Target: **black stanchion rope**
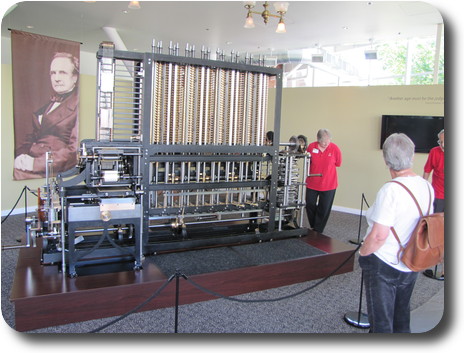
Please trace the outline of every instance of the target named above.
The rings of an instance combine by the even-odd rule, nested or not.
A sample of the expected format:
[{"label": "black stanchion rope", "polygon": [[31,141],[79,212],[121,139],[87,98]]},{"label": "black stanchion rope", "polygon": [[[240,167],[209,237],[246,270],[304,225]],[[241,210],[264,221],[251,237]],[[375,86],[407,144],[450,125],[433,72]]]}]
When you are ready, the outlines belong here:
[{"label": "black stanchion rope", "polygon": [[186,276],[186,275],[178,272],[170,277],[155,293],[129,312],[100,327],[88,332],[91,333],[96,333],[112,325],[117,322],[122,320],[133,313],[139,310],[144,306],[157,297],[166,286],[175,278],[182,277],[196,288],[206,293],[226,300],[244,303],[274,302],[295,297],[315,288],[323,283],[330,278],[350,260],[360,248],[361,243],[342,263],[327,276],[314,284],[304,289],[289,295],[287,295],[280,297],[268,299],[241,299],[223,295],[214,291],[208,289],[200,285]]},{"label": "black stanchion rope", "polygon": [[128,312],[104,325],[101,326],[96,329],[88,332],[91,333],[96,333],[122,320],[128,316],[136,312],[151,301],[152,300],[156,298],[173,279],[176,278],[176,275],[172,275],[159,289],[143,302]]},{"label": "black stanchion rope", "polygon": [[[210,295],[227,300],[243,303],[264,303],[275,302],[295,297],[315,288],[329,279],[349,261],[359,249],[362,244],[359,244],[357,248],[350,254],[350,256],[328,275],[314,284],[297,292],[280,297],[267,299],[243,299],[227,296],[206,288],[197,283],[185,275],[177,273],[173,275],[154,293],[144,301],[131,310],[106,324],[88,332],[90,333],[96,333],[122,320],[141,309],[160,294],[173,279],[180,276],[184,278],[185,280],[198,289]],[[37,196],[29,187],[25,186],[24,187],[10,212],[4,218],[1,223],[5,222],[15,209],[25,192],[28,191]]]},{"label": "black stanchion rope", "polygon": [[[173,275],[157,290],[148,298],[131,310],[115,319],[93,330],[89,331],[89,333],[96,333],[120,321],[139,310],[159,295],[174,278],[178,277],[182,277],[196,288],[210,295],[227,300],[236,302],[247,303],[275,302],[295,297],[315,288],[329,279],[349,261],[355,254],[363,244],[359,244],[355,250],[335,269],[328,275],[314,284],[297,292],[280,297],[267,299],[243,299],[226,296],[204,287],[189,278],[184,274],[179,274],[179,272]],[[13,207],[1,222],[3,224],[8,218],[14,210],[21,199],[26,190],[37,196],[29,187],[25,186],[19,196]],[[363,201],[367,202],[363,196]]]},{"label": "black stanchion rope", "polygon": [[[1,220],[1,224],[3,224],[5,222],[15,209],[17,205],[21,199],[26,190],[30,192],[35,196],[37,196],[37,194],[32,191],[29,187],[25,186],[24,186],[19,196],[14,205],[7,215],[6,215],[4,219]],[[26,206],[26,213],[27,211],[27,204]]]},{"label": "black stanchion rope", "polygon": [[295,297],[313,289],[323,283],[331,277],[353,257],[357,251],[358,251],[362,244],[360,244],[349,256],[346,260],[345,260],[334,270],[327,276],[314,284],[306,288],[295,293],[280,297],[268,299],[241,299],[223,295],[208,289],[200,285],[189,278],[185,276],[184,278],[190,283],[198,289],[208,294],[224,299],[237,302],[247,303],[270,302],[274,302]]}]

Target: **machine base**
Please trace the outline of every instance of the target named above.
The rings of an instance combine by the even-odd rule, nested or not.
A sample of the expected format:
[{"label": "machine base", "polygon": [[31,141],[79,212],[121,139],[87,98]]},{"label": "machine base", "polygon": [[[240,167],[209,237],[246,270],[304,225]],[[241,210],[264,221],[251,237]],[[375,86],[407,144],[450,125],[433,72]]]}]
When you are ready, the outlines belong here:
[{"label": "machine base", "polygon": [[[151,261],[145,261],[142,270],[123,271],[82,276],[71,278],[60,273],[57,266],[46,266],[40,265],[41,248],[20,249],[11,296],[15,306],[15,329],[19,332],[89,320],[121,315],[129,311],[145,300],[164,284],[173,273],[163,273],[160,267]],[[307,235],[293,240],[317,249],[320,254],[278,262],[190,275],[185,271],[191,280],[213,291],[229,296],[269,289],[321,278],[329,274],[348,258],[355,248],[337,240],[310,230]],[[157,298],[141,309],[145,311],[174,306],[176,293],[175,283],[170,283]],[[179,293],[182,304],[187,304],[210,300],[216,298],[197,289],[186,281],[182,285]],[[353,270],[354,256],[338,270],[337,274],[347,273]],[[177,254],[185,256],[189,252]]]}]

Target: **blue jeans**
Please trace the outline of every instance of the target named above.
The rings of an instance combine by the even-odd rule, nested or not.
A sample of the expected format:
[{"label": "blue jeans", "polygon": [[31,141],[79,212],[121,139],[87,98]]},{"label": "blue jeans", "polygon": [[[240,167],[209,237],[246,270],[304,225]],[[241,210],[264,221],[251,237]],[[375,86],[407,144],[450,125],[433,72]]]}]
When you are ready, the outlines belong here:
[{"label": "blue jeans", "polygon": [[381,260],[376,255],[372,254],[370,256],[359,256],[359,263],[363,271],[363,277],[365,285],[367,307],[370,326],[370,332],[377,333],[410,333],[410,301],[413,290],[418,274],[417,272],[402,272],[390,266]]}]

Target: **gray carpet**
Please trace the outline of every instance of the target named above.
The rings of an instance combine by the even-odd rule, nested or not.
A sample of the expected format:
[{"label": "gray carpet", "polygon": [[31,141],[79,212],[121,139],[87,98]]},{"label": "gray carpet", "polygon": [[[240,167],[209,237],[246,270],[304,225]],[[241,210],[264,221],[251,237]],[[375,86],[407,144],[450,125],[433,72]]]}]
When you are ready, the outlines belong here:
[{"label": "gray carpet", "polygon": [[305,243],[298,239],[286,239],[277,241],[209,249],[195,250],[179,253],[173,253],[163,254],[149,257],[144,261],[149,261],[155,263],[167,277],[178,271],[188,276],[207,273],[267,264],[280,262],[322,254],[324,254],[324,252]]},{"label": "gray carpet", "polygon": [[[221,299],[186,305],[182,305],[182,297],[180,300],[178,333],[362,333],[367,333],[367,330],[359,329],[345,323],[343,317],[346,312],[358,311],[361,273],[355,259],[355,270],[350,273],[334,276],[316,287],[299,295],[282,301],[259,303],[242,303]],[[174,333],[174,308],[166,308],[147,312],[133,314],[101,331],[103,333]],[[17,250],[8,250],[1,253],[1,279],[2,311],[5,321],[14,328],[14,306],[9,302],[9,298],[18,252]],[[347,243],[358,238],[359,216],[333,211],[324,233]],[[411,309],[413,310],[424,304],[444,287],[444,282],[433,280],[421,275],[418,279],[412,298]],[[101,319],[35,330],[30,332],[39,333],[86,333],[109,322],[114,318]],[[275,298],[298,292],[315,284],[318,280],[237,296],[244,299],[266,299]],[[2,244],[12,244],[23,228],[23,216],[13,216],[2,225]],[[361,230],[361,235],[365,233],[366,226],[363,218]],[[275,246],[276,242],[261,244],[270,247]],[[246,248],[241,248],[245,257],[249,255]],[[186,256],[199,257],[193,253]],[[217,263],[222,259],[218,256]]]}]

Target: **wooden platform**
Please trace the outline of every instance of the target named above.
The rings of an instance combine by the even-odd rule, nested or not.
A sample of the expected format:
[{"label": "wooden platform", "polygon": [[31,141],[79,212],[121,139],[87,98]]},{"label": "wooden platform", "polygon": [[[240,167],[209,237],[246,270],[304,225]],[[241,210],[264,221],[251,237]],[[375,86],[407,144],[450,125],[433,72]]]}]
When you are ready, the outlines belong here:
[{"label": "wooden platform", "polygon": [[[140,271],[128,271],[69,278],[58,272],[57,266],[42,266],[40,262],[41,250],[37,247],[20,250],[11,296],[11,300],[15,306],[15,330],[20,331],[27,331],[40,328],[121,315],[131,310],[149,297],[169,279],[156,265],[150,263]],[[227,296],[236,295],[288,285],[321,278],[328,275],[350,256],[355,247],[310,230],[306,236],[298,239],[326,253],[324,254],[282,262],[189,276],[191,280],[208,289]],[[197,289],[184,279],[180,279],[180,305],[218,298]],[[158,297],[141,309],[142,311],[175,306],[175,281],[171,281]],[[354,256],[337,272],[337,274],[353,271]]]}]

